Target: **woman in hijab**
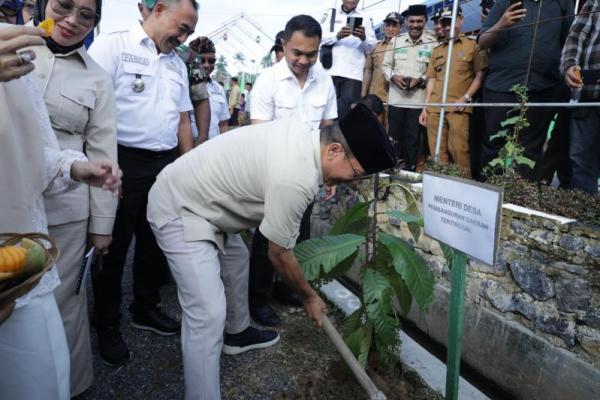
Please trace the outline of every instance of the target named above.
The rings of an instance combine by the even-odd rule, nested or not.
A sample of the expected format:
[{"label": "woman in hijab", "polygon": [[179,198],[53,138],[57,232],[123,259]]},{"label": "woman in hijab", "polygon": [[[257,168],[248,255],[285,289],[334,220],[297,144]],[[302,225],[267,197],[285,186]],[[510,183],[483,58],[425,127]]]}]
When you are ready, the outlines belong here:
[{"label": "woman in hijab", "polygon": [[[51,36],[45,38],[47,45],[31,48],[35,53],[35,76],[49,113],[52,127],[61,148],[84,152],[90,160],[103,159],[117,160],[116,123],[116,109],[112,82],[104,70],[88,56],[83,41],[99,22],[101,11],[101,0],[39,0],[37,4],[37,22],[46,18],[54,18],[55,28]],[[78,395],[91,386],[93,377],[92,360],[85,285],[75,294],[80,269],[88,241],[94,247],[97,255],[106,251],[110,243],[118,199],[101,190],[78,185],[63,193],[45,195],[45,202],[49,233],[57,242],[61,251],[61,257],[57,264],[61,284],[54,292],[63,321],[71,358],[71,397]]]},{"label": "woman in hijab", "polygon": [[[0,171],[0,185],[3,189],[0,204],[3,215],[0,219],[0,232],[47,232],[47,224],[43,198],[44,194],[68,189],[78,181],[110,190],[115,196],[120,190],[120,172],[116,163],[109,160],[97,160],[89,163],[81,152],[70,150],[61,151],[51,127],[49,117],[41,95],[34,80],[24,75],[32,70],[31,56],[24,57],[20,52],[24,46],[44,44],[41,31],[32,27],[0,25],[0,93]],[[69,399],[69,354],[63,326],[53,293],[60,282],[55,268],[51,268],[42,278],[38,285],[25,295],[0,310],[0,399],[23,400],[35,399],[62,400]]]}]

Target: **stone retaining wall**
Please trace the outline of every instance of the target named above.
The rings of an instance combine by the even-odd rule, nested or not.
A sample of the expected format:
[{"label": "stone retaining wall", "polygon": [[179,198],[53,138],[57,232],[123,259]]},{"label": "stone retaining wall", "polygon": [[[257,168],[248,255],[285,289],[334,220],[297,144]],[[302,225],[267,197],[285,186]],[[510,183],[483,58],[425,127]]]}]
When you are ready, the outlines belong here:
[{"label": "stone retaining wall", "polygon": [[[463,339],[463,359],[485,376],[493,380],[518,399],[600,399],[600,228],[512,205],[504,205],[498,260],[493,267],[471,260],[468,265],[467,288],[465,303],[465,331]],[[437,279],[435,300],[430,312],[424,316],[414,309],[406,316],[437,341],[445,344],[447,333],[447,315],[450,287],[448,269],[440,247],[436,241],[422,234],[415,246],[418,252],[425,257]],[[354,187],[339,187],[335,201],[316,204],[313,216],[313,235],[325,234],[331,225],[350,207],[358,201],[372,198],[372,183],[366,181]],[[405,223],[379,215],[379,222],[383,229],[414,243]],[[403,190],[394,189],[385,200],[378,202],[378,211],[405,208],[406,200]],[[408,184],[419,201],[422,189],[420,183]],[[360,279],[355,271],[348,274],[354,279]],[[408,178],[418,178],[414,174]]]}]

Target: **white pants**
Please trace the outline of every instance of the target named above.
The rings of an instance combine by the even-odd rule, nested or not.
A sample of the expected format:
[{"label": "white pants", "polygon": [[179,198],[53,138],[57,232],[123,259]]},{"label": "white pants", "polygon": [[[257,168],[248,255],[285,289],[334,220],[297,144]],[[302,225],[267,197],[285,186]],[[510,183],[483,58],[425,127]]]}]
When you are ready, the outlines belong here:
[{"label": "white pants", "polygon": [[56,240],[61,253],[56,266],[61,282],[60,286],[55,289],[54,293],[64,326],[65,332],[70,353],[71,367],[70,377],[71,397],[78,395],[90,387],[93,380],[92,356],[87,305],[86,286],[84,282],[78,295],[74,293],[84,255],[86,245],[88,221],[84,220],[59,225],[49,226],[49,234]]},{"label": "white pants", "polygon": [[183,311],[181,339],[182,343],[186,400],[220,400],[220,360],[223,331],[234,334],[241,332],[249,326],[250,320],[248,306],[248,269],[249,257],[247,248],[239,235],[228,235],[225,245],[225,252],[220,252],[214,243],[209,241],[185,241],[182,219],[176,219],[160,229],[151,223],[156,239],[166,258],[177,285],[178,297]]},{"label": "white pants", "polygon": [[69,385],[69,353],[61,319],[53,294],[48,294],[34,298],[24,306],[14,311],[12,315],[0,326],[0,399],[13,400],[70,400]]}]

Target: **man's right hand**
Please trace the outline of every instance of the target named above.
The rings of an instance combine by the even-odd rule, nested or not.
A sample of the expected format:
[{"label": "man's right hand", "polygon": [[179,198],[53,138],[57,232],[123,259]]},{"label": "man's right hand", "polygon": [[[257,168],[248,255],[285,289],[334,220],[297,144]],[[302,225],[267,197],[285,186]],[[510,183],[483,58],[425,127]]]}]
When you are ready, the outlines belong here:
[{"label": "man's right hand", "polygon": [[575,89],[583,87],[583,81],[581,78],[581,70],[580,66],[575,65],[570,67],[569,67],[565,73],[565,82],[570,88]]},{"label": "man's right hand", "polygon": [[419,116],[419,122],[422,126],[427,127],[428,113],[426,108],[423,108],[423,109]]},{"label": "man's right hand", "polygon": [[504,13],[496,25],[496,29],[504,29],[509,27],[515,24],[515,23],[524,19],[526,14],[527,14],[527,10],[523,7],[521,2],[519,2],[509,6]]},{"label": "man's right hand", "polygon": [[[17,53],[17,51],[30,46],[41,45],[45,44],[43,39],[44,31],[35,27],[23,26],[13,26],[0,29],[0,82],[6,82],[20,77],[34,70],[34,65],[30,62],[23,62]],[[32,59],[36,56],[31,53]]]},{"label": "man's right hand", "polygon": [[322,316],[327,313],[327,307],[324,301],[316,293],[304,299],[304,309],[308,316],[315,324],[318,328],[322,328]]},{"label": "man's right hand", "polygon": [[352,31],[349,27],[345,26],[337,33],[337,39],[340,40],[351,35],[352,35]]}]

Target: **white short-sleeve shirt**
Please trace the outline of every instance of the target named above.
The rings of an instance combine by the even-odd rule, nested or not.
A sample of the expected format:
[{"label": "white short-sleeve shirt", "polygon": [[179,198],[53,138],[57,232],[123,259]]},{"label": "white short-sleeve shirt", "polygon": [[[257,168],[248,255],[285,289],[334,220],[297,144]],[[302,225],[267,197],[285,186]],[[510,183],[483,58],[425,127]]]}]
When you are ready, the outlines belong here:
[{"label": "white short-sleeve shirt", "polygon": [[331,78],[319,63],[310,68],[307,79],[302,89],[290,68],[284,59],[271,67],[265,69],[256,81],[252,93],[252,99],[250,113],[252,119],[269,121],[285,118],[296,117],[305,122],[310,123],[313,128],[318,130],[321,120],[333,119],[337,118],[337,106],[335,90]]},{"label": "white short-sleeve shirt", "polygon": [[[185,65],[173,50],[168,54],[158,53],[154,42],[148,36],[140,24],[137,24],[128,30],[98,36],[87,53],[110,74],[114,85],[117,108],[117,142],[123,146],[156,151],[162,151],[175,148],[178,143],[177,135],[181,113],[193,110],[189,95],[189,83]],[[134,88],[134,82],[141,78],[143,90],[136,92]]]},{"label": "white short-sleeve shirt", "polygon": [[211,116],[209,132],[209,140],[220,135],[219,122],[227,120],[231,117],[229,112],[227,99],[223,87],[219,84],[213,81],[207,82],[207,87],[209,94],[209,100],[211,111]]}]

